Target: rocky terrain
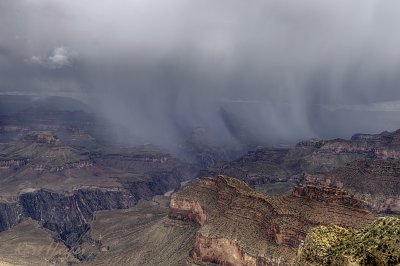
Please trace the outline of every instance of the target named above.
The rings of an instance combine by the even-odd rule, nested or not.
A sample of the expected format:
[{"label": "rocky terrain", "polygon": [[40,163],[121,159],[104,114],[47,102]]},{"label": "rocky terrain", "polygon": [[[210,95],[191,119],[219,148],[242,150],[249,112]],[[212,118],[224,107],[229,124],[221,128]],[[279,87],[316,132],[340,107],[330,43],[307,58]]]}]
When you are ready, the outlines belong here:
[{"label": "rocky terrain", "polygon": [[253,151],[251,151],[240,159],[230,162],[220,162],[213,166],[202,172],[201,175],[210,175],[221,174],[235,177],[243,180],[249,184],[254,186],[266,183],[286,182],[290,180],[300,181],[303,173],[319,173],[331,171],[348,163],[359,160],[392,159],[397,159],[400,153],[400,130],[391,133],[385,132],[376,135],[358,134],[354,135],[350,140],[338,139],[328,140],[314,139],[298,143],[294,148],[264,148]]},{"label": "rocky terrain", "polygon": [[142,147],[121,150],[117,153],[113,151],[86,151],[66,145],[50,132],[32,132],[18,141],[0,144],[0,210],[0,232],[11,228],[27,218],[38,221],[43,227],[53,231],[69,246],[73,246],[88,229],[91,220],[95,211],[128,208],[133,206],[141,199],[149,199],[157,194],[161,194],[179,188],[180,183],[193,177],[196,170],[191,165],[185,164],[167,154]]},{"label": "rocky terrain", "polygon": [[[172,196],[157,196],[149,201],[141,200],[131,208],[98,211],[93,214],[87,230],[81,237],[78,243],[57,258],[73,265],[210,265],[216,264],[227,265],[291,265],[296,258],[297,248],[310,230],[319,225],[337,224],[346,228],[362,228],[371,224],[374,220],[374,215],[364,208],[361,202],[351,197],[342,191],[324,187],[309,189],[299,187],[290,196],[269,196],[256,192],[243,182],[233,178],[222,176],[215,176],[192,181]],[[26,242],[20,235],[26,234],[25,230],[9,244],[10,248],[21,242]],[[55,234],[47,231],[53,235],[53,241],[59,243],[60,247],[65,247]],[[10,229],[18,232],[24,222]],[[0,260],[8,254],[0,250]],[[28,258],[21,257],[21,261],[25,263]],[[52,241],[48,246],[55,246]]]},{"label": "rocky terrain", "polygon": [[68,263],[79,262],[61,241],[58,241],[54,233],[41,227],[36,221],[26,220],[7,231],[0,232],[0,265],[5,266],[10,266],[49,265],[68,265]]},{"label": "rocky terrain", "polygon": [[[96,212],[89,232],[85,237],[90,240],[85,242],[73,250],[82,260],[82,264],[87,265],[189,265],[195,261],[190,257],[190,253],[194,245],[196,232],[198,228],[197,224],[176,220],[172,220],[168,218],[169,204],[169,198],[164,196],[158,196],[150,201],[141,201],[132,208],[125,210],[117,210]],[[92,245],[94,240],[98,245]]]},{"label": "rocky terrain", "polygon": [[298,257],[296,260],[296,265],[306,266],[329,265],[345,266],[356,265],[400,265],[400,219],[393,217],[386,217],[376,220],[372,225],[360,230],[351,230],[333,225],[327,226],[323,226],[312,229],[300,247]]},{"label": "rocky terrain", "polygon": [[356,197],[366,202],[369,208],[374,211],[379,213],[394,214],[400,214],[400,181],[399,177],[400,163],[398,156],[400,150],[399,146],[400,140],[400,130],[391,133],[387,132],[375,135],[357,134],[350,140],[311,141],[300,143],[296,148],[304,146],[318,147],[318,151],[335,156],[339,154],[343,155],[356,154],[350,156],[345,160],[331,168],[316,170],[304,168],[303,175],[299,182],[307,184],[321,184],[324,186],[329,186],[342,188]]},{"label": "rocky terrain", "polygon": [[354,161],[336,169],[325,173],[305,175],[304,183],[313,184],[317,183],[332,186],[340,187],[351,193],[360,199],[364,200],[372,210],[379,213],[394,214],[400,215],[400,161],[396,159],[384,160],[379,159],[377,160],[368,160]]},{"label": "rocky terrain", "polygon": [[225,265],[290,265],[295,258],[297,249],[309,230],[318,225],[336,224],[344,227],[361,228],[367,225],[373,221],[374,215],[365,209],[362,202],[348,195],[343,190],[321,187],[314,187],[310,189],[303,187],[296,188],[290,196],[269,196],[256,192],[243,182],[239,180],[223,176],[209,177],[194,181],[172,196],[169,218],[185,221],[191,221],[201,226],[196,235],[196,240],[192,252],[192,257],[198,261],[214,263]]},{"label": "rocky terrain", "polygon": [[[218,148],[205,129],[197,128],[182,144],[182,160],[176,158],[161,148],[150,145],[129,146],[111,145],[110,135],[84,111],[73,112],[57,108],[45,109],[41,106],[28,104],[10,114],[1,114],[0,131],[0,265],[273,265],[319,265],[334,254],[339,261],[357,261],[358,265],[368,265],[365,256],[375,243],[398,250],[395,242],[372,242],[371,232],[378,232],[375,237],[380,239],[397,232],[377,229],[385,226],[379,220],[373,224],[377,214],[400,215],[399,181],[400,157],[400,131],[383,133],[375,135],[356,134],[349,140],[310,140],[301,142],[292,148],[264,148],[251,151],[235,160],[245,146]],[[388,260],[376,261],[377,265],[391,265]],[[324,233],[329,235],[329,240],[318,242]],[[355,243],[369,240],[368,245],[360,246]],[[382,257],[379,250],[374,250],[375,257]],[[92,135],[96,128],[100,131]]]},{"label": "rocky terrain", "polygon": [[385,132],[376,135],[356,134],[349,140],[336,139],[332,140],[312,140],[301,142],[291,149],[260,149],[249,153],[238,160],[231,162],[221,162],[201,172],[201,175],[209,175],[222,174],[239,178],[260,191],[269,194],[288,194],[296,184],[320,184],[324,186],[338,187],[348,192],[357,198],[366,202],[369,208],[375,212],[390,214],[400,214],[400,186],[399,171],[400,161],[398,157],[400,150],[400,130],[393,132]]},{"label": "rocky terrain", "polygon": [[[150,200],[141,200],[134,206],[128,209],[99,211],[94,213],[89,229],[82,237],[80,243],[71,249],[66,248],[64,244],[50,231],[41,228],[36,222],[29,220],[22,223],[5,232],[0,233],[0,265],[101,265],[199,265],[190,256],[190,252],[194,244],[196,232],[198,228],[197,224],[175,220],[168,219],[169,203],[169,197],[163,196],[157,196]],[[35,247],[36,242],[41,244]]]},{"label": "rocky terrain", "polygon": [[[100,145],[104,145],[111,141],[111,131],[105,122],[91,112],[88,106],[78,100],[66,97],[57,97],[37,98],[29,96],[5,95],[0,95],[0,142],[8,142],[13,140],[17,140],[33,131],[50,131],[62,138],[63,142],[73,146],[88,147],[88,146],[97,147]],[[93,136],[96,140],[94,142]]]}]

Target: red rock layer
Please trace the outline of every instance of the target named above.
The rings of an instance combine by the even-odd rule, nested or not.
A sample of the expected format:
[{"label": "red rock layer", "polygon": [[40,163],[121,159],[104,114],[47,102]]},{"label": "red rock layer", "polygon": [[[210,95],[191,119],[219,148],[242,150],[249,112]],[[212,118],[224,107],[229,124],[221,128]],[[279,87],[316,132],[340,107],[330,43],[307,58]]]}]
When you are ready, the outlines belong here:
[{"label": "red rock layer", "polygon": [[352,227],[356,228],[372,222],[374,216],[364,208],[362,202],[351,197],[339,189],[311,187],[297,187],[290,196],[268,196],[255,192],[242,181],[224,176],[202,178],[191,183],[172,196],[170,207],[170,218],[196,222],[201,226],[197,234],[196,241],[192,254],[194,259],[201,261],[217,263],[221,265],[289,265],[294,259],[298,245],[312,227],[319,225],[336,224],[346,227]]},{"label": "red rock layer", "polygon": [[357,198],[361,199],[374,211],[384,213],[400,214],[400,160],[362,160],[349,163],[344,166],[332,171],[326,173],[305,175],[305,182],[309,184],[322,184],[326,186],[338,186],[348,191]]}]

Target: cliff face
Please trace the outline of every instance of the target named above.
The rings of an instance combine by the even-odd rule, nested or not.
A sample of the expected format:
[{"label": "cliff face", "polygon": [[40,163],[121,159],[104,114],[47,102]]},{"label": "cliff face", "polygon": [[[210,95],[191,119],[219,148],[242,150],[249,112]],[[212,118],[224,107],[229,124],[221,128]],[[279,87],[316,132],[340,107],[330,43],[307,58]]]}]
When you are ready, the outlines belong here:
[{"label": "cliff face", "polygon": [[162,266],[196,265],[190,257],[190,254],[194,244],[196,232],[199,227],[196,223],[168,219],[168,208],[169,198],[162,196],[156,196],[152,200],[148,201],[141,200],[138,204],[129,209],[96,212],[89,231],[85,236],[96,241],[100,245],[94,245],[92,241],[85,241],[74,250],[74,253],[83,259],[82,265],[131,265]]},{"label": "cliff face", "polygon": [[297,247],[313,226],[333,223],[348,227],[360,227],[372,221],[373,215],[366,210],[359,201],[353,200],[342,191],[330,189],[304,188],[298,188],[289,196],[267,196],[256,192],[239,180],[223,176],[209,177],[194,181],[172,196],[169,217],[181,220],[197,222],[201,227],[197,233],[195,245],[192,254],[193,258],[200,261],[217,263],[223,265],[289,265],[294,259]]},{"label": "cliff face", "polygon": [[338,153],[353,153],[366,154],[369,158],[390,159],[400,159],[400,130],[393,132],[384,132],[380,134],[373,135],[363,134],[356,134],[349,140],[338,139],[330,140],[324,140],[316,139],[300,142],[296,147],[313,147],[325,152]]},{"label": "cliff face", "polygon": [[83,233],[87,230],[94,211],[128,208],[136,203],[135,198],[125,191],[98,190],[78,190],[71,194],[64,194],[51,192],[43,190],[21,194],[18,198],[16,202],[0,203],[0,232],[9,229],[16,225],[24,219],[29,218],[37,221],[45,228],[49,229],[54,232],[69,245],[74,244]]},{"label": "cliff face", "polygon": [[339,186],[348,191],[356,197],[366,202],[370,209],[380,213],[400,214],[400,160],[369,160],[365,161],[356,161],[348,164],[333,171],[319,174],[305,175],[305,183],[317,184],[323,184],[331,186]]},{"label": "cliff face", "polygon": [[20,222],[23,216],[23,210],[19,204],[15,202],[13,203],[0,202],[0,232],[8,229],[11,228],[16,225]]},{"label": "cliff face", "polygon": [[129,208],[136,204],[139,199],[148,199],[157,194],[162,194],[172,189],[176,189],[179,185],[181,181],[174,179],[169,184],[168,180],[160,182],[159,177],[155,177],[146,181],[140,181],[124,184],[124,187],[106,188],[93,187],[76,189],[70,192],[57,192],[40,189],[40,190],[20,194],[13,202],[6,202],[0,203],[0,231],[6,230],[13,227],[25,218],[30,218],[39,222],[44,227],[58,234],[61,239],[68,245],[74,245],[87,230],[95,211],[103,210],[124,209]]},{"label": "cliff face", "polygon": [[292,196],[297,197],[313,200],[330,204],[335,204],[353,208],[357,209],[361,209],[365,208],[365,202],[351,195],[345,191],[337,188],[330,187],[319,185],[299,185],[294,188],[292,192]]},{"label": "cliff face", "polygon": [[0,144],[0,232],[12,228],[24,219],[29,218],[37,221],[45,228],[54,232],[69,246],[75,245],[88,228],[95,211],[104,210],[124,209],[132,207],[141,199],[149,199],[158,194],[162,194],[177,189],[183,181],[192,178],[195,173],[193,167],[178,160],[167,154],[142,148],[120,150],[116,149],[109,153],[105,152],[84,152],[63,143],[53,134],[46,132],[34,132],[29,134],[21,140]]},{"label": "cliff face", "polygon": [[255,256],[249,254],[234,240],[226,238],[211,238],[201,234],[202,233],[197,233],[195,246],[192,252],[192,256],[195,260],[200,261],[214,263],[220,265],[234,266],[238,265],[255,266],[268,266],[279,265],[284,261],[280,258]]},{"label": "cliff face", "polygon": [[52,145],[56,144],[59,141],[57,136],[54,134],[50,132],[46,131],[39,131],[37,132],[31,132],[27,134],[24,138],[24,140],[47,144]]},{"label": "cliff face", "polygon": [[64,244],[56,240],[54,235],[49,231],[41,227],[36,221],[26,220],[9,230],[0,233],[0,265],[8,266],[8,265],[12,266],[49,265],[47,266],[56,265],[64,266],[71,265],[76,265],[79,261],[75,258]]},{"label": "cliff face", "polygon": [[178,200],[174,198],[172,198],[170,204],[170,218],[175,219],[186,221],[191,221],[196,223],[200,225],[203,225],[207,219],[207,215],[203,208],[198,202],[189,200]]},{"label": "cliff face", "polygon": [[253,186],[277,182],[292,181],[301,181],[303,173],[312,174],[317,174],[332,171],[351,162],[363,160],[383,160],[394,159],[396,160],[400,158],[400,130],[392,133],[386,132],[376,135],[355,135],[351,140],[338,139],[328,140],[314,139],[298,143],[294,148],[280,149],[265,148],[250,152],[238,160],[230,162],[221,162],[209,168],[201,173],[202,176],[211,175],[223,175],[232,176],[240,179]]},{"label": "cliff face", "polygon": [[19,202],[22,207],[24,216],[31,218],[42,223],[44,227],[58,233],[63,240],[70,245],[77,241],[81,234],[85,232],[92,217],[94,211],[128,208],[136,203],[135,199],[130,197],[128,193],[122,191],[102,190],[98,189],[96,190],[79,190],[70,195],[65,195],[41,190],[36,192],[23,194],[19,197]]},{"label": "cliff face", "polygon": [[15,159],[13,160],[6,160],[0,161],[0,168],[7,169],[14,168],[18,168],[29,163],[29,159]]}]

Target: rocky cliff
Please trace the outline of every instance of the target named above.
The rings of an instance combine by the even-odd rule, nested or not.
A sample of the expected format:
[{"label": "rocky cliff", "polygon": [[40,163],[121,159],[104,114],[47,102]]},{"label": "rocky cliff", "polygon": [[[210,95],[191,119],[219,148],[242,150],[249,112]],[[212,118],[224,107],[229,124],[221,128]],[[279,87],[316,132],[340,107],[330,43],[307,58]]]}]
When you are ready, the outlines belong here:
[{"label": "rocky cliff", "polygon": [[157,194],[162,194],[179,187],[180,183],[185,178],[181,177],[171,177],[161,180],[164,178],[156,175],[146,180],[138,180],[124,183],[123,186],[115,187],[106,187],[102,188],[97,186],[81,187],[71,191],[52,191],[41,189],[35,190],[7,199],[8,201],[0,202],[0,231],[6,230],[13,227],[25,218],[30,218],[34,220],[39,221],[42,226],[58,234],[61,239],[69,246],[75,244],[83,233],[85,233],[95,211],[103,210],[122,209],[131,207],[137,203],[139,199],[148,199]]},{"label": "rocky cliff", "polygon": [[54,134],[48,131],[37,131],[39,132],[32,131],[34,132],[29,132],[26,136],[25,134],[24,140],[40,143],[42,143],[52,145],[56,144],[59,140],[57,136]]},{"label": "rocky cliff", "polygon": [[369,158],[392,159],[398,159],[400,155],[400,130],[392,132],[384,132],[380,134],[371,135],[365,134],[356,134],[349,140],[338,139],[328,140],[314,139],[307,141],[300,142],[296,147],[313,147],[319,149],[324,152],[339,153],[356,153],[368,155]]},{"label": "rocky cliff", "polygon": [[0,266],[13,266],[52,265],[63,266],[72,265],[79,262],[64,244],[56,239],[56,236],[51,231],[44,229],[35,221],[30,220],[26,220],[7,231],[0,232]]},{"label": "rocky cliff", "polygon": [[296,189],[291,196],[268,196],[256,192],[243,182],[236,179],[224,176],[207,177],[194,181],[172,196],[169,218],[195,222],[201,226],[196,235],[196,240],[192,253],[192,257],[199,261],[215,263],[223,265],[288,265],[294,260],[297,247],[312,227],[319,225],[327,225],[333,223],[346,227],[358,228],[371,223],[374,216],[363,207],[361,202],[353,200],[342,191],[334,191],[330,189]]},{"label": "rocky cliff", "polygon": [[32,132],[20,140],[0,144],[0,232],[9,229],[28,218],[38,221],[43,227],[52,231],[69,246],[79,243],[81,236],[87,231],[94,212],[102,210],[125,209],[133,206],[141,199],[150,199],[155,195],[173,191],[180,187],[180,183],[191,178],[195,175],[196,169],[167,154],[143,148],[125,149],[115,149],[111,152],[105,151],[88,152],[74,148],[60,141],[54,134],[47,132]]},{"label": "rocky cliff", "polygon": [[20,205],[16,202],[0,202],[0,232],[8,229],[11,228],[21,222],[23,215],[23,210]]},{"label": "rocky cliff", "polygon": [[29,159],[12,159],[10,160],[4,160],[0,161],[0,168],[6,169],[13,168],[18,168],[29,163]]},{"label": "rocky cliff", "polygon": [[305,183],[314,183],[323,184],[327,186],[338,186],[348,191],[356,197],[365,201],[370,208],[375,211],[380,213],[395,214],[400,214],[400,161],[392,159],[388,160],[377,159],[379,160],[364,160],[351,162],[333,171],[317,174],[311,174],[305,175]]},{"label": "rocky cliff", "polygon": [[299,185],[295,186],[292,192],[292,197],[298,197],[306,199],[314,200],[325,203],[330,204],[335,204],[358,209],[362,209],[365,208],[366,203],[363,201],[357,198],[345,191],[341,189],[334,187],[325,186],[320,184],[318,185],[313,185],[307,184],[309,185]]},{"label": "rocky cliff", "polygon": [[400,158],[400,130],[393,132],[386,132],[375,135],[358,134],[354,136],[349,140],[339,139],[328,140],[314,139],[298,143],[295,147],[283,149],[264,148],[249,152],[241,158],[237,160],[229,162],[220,162],[200,173],[202,176],[219,174],[231,176],[241,179],[253,186],[257,186],[261,184],[269,184],[277,182],[285,182],[289,180],[297,182],[301,180],[303,173],[312,174],[317,174],[332,171],[349,163],[354,161],[367,160],[381,160],[396,159]]}]

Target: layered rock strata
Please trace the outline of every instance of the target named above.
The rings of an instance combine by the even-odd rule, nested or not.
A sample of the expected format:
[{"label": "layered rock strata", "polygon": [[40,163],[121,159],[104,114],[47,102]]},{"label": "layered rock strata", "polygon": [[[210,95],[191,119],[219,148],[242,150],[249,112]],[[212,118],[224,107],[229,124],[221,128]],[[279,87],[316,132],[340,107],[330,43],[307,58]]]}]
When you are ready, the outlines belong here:
[{"label": "layered rock strata", "polygon": [[322,188],[296,188],[291,196],[268,196],[256,192],[242,181],[224,176],[207,177],[194,181],[172,196],[169,218],[195,222],[201,226],[196,235],[196,241],[191,256],[198,261],[216,263],[222,265],[289,265],[294,261],[297,248],[310,229],[318,225],[337,224],[346,227],[359,228],[372,222],[374,215],[364,208],[362,202],[354,199],[338,189]]},{"label": "layered rock strata", "polygon": [[81,236],[87,231],[92,218],[95,211],[104,210],[124,209],[132,207],[141,199],[150,199],[155,195],[163,194],[178,188],[182,182],[193,177],[194,172],[192,167],[167,154],[142,148],[130,149],[116,149],[111,152],[94,152],[82,151],[62,143],[55,135],[49,132],[32,132],[20,140],[0,144],[0,232],[9,229],[28,218],[38,221],[43,227],[52,231],[69,246],[73,246],[80,241]]},{"label": "layered rock strata", "polygon": [[350,140],[338,139],[329,140],[315,139],[301,142],[292,148],[264,148],[249,152],[244,156],[237,160],[229,162],[219,162],[201,173],[201,176],[214,175],[225,175],[234,177],[243,180],[251,186],[257,186],[261,184],[290,181],[302,181],[302,173],[313,174],[318,174],[332,171],[349,163],[362,160],[396,160],[400,158],[400,130],[393,132],[385,132],[375,135],[358,134],[353,136]]},{"label": "layered rock strata", "polygon": [[400,160],[369,160],[365,161],[355,161],[347,164],[333,171],[317,174],[311,174],[305,175],[305,184],[322,184],[326,186],[341,187],[356,197],[366,202],[369,208],[378,213],[395,214],[400,214]]}]

